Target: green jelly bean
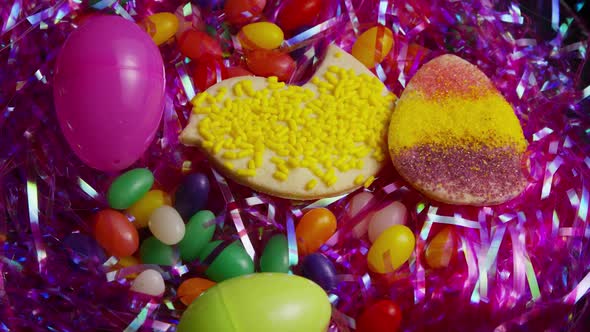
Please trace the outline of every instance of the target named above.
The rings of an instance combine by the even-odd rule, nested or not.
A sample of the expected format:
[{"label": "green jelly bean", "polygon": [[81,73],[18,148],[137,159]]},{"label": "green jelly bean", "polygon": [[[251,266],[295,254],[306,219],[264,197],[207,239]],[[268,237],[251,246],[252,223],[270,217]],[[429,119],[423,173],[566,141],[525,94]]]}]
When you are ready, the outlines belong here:
[{"label": "green jelly bean", "polygon": [[[254,263],[239,241],[235,241],[229,245],[215,257],[205,272],[206,276],[211,280],[217,282],[221,282],[225,280],[240,276],[254,273]],[[203,249],[199,255],[199,259],[203,261],[220,245],[222,244],[222,241],[215,241],[207,244]]]},{"label": "green jelly bean", "polygon": [[140,254],[141,260],[143,264],[153,264],[170,266],[174,264],[177,259],[176,255],[173,248],[163,243],[153,236],[148,238],[143,241],[140,247]]},{"label": "green jelly bean", "polygon": [[121,210],[128,208],[143,197],[151,188],[154,182],[154,177],[150,170],[143,168],[138,168],[126,172],[117,177],[111,185],[108,191],[107,196],[108,201],[111,208]]},{"label": "green jelly bean", "polygon": [[287,238],[282,234],[278,234],[271,237],[268,241],[263,251],[260,261],[260,272],[273,272],[288,273],[289,269],[288,244]]},{"label": "green jelly bean", "polygon": [[181,257],[184,262],[190,262],[196,259],[203,248],[213,237],[215,231],[216,225],[213,221],[215,219],[215,215],[211,211],[203,210],[195,214],[189,221],[186,226],[185,235],[178,245]]}]

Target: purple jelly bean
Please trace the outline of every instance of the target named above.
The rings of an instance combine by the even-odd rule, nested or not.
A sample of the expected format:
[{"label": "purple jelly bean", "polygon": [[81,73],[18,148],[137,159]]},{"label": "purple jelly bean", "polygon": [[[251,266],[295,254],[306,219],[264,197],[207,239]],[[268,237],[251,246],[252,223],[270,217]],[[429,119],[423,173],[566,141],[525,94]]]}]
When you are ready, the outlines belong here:
[{"label": "purple jelly bean", "polygon": [[188,221],[194,214],[202,209],[207,203],[210,188],[210,184],[207,176],[201,173],[195,173],[187,176],[178,188],[175,195],[175,202],[174,206],[185,221]]},{"label": "purple jelly bean", "polygon": [[336,287],[337,283],[336,276],[336,270],[332,262],[324,255],[319,253],[313,253],[304,258],[303,265],[303,275],[316,283],[325,290],[328,291]]}]

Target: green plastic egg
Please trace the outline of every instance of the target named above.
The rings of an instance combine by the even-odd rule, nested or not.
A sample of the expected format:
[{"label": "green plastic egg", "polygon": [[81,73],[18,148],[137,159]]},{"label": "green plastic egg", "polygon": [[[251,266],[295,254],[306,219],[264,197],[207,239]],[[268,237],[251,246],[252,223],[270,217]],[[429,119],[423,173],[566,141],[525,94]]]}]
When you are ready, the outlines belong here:
[{"label": "green plastic egg", "polygon": [[[213,260],[205,272],[206,276],[211,280],[217,282],[221,282],[228,279],[253,273],[255,272],[254,267],[254,263],[239,241],[234,241],[221,251]],[[203,261],[220,245],[222,244],[222,241],[215,241],[209,243],[204,247],[199,255],[199,259]]]},{"label": "green plastic egg", "polygon": [[186,226],[185,235],[178,245],[181,257],[184,262],[190,262],[196,259],[203,248],[213,237],[215,231],[216,225],[213,221],[215,219],[215,215],[211,211],[203,210],[195,214],[189,221]]},{"label": "green plastic egg", "polygon": [[142,198],[151,188],[154,182],[154,176],[150,170],[143,168],[136,168],[122,174],[115,179],[109,188],[107,195],[107,199],[111,208],[120,210],[127,209]]},{"label": "green plastic egg", "polygon": [[316,284],[304,278],[293,275],[278,273],[259,273],[228,280],[218,284],[207,290],[189,306],[182,316],[177,331],[182,332],[213,331],[238,332],[326,332],[331,316],[331,306],[326,293]]},{"label": "green plastic egg", "polygon": [[260,272],[273,272],[286,273],[289,271],[288,242],[284,234],[278,234],[271,237],[268,241],[263,251],[260,261]]}]

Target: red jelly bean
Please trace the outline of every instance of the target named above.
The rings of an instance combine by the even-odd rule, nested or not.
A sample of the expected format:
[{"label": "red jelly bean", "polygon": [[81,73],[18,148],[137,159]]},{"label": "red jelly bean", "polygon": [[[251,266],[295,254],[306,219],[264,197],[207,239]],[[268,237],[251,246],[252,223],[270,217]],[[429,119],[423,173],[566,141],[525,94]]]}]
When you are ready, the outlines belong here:
[{"label": "red jelly bean", "polygon": [[193,30],[192,29],[184,32],[179,40],[179,48],[182,54],[194,60],[198,60],[207,55],[217,57],[222,57],[222,51],[218,42],[213,38],[204,32]]},{"label": "red jelly bean", "polygon": [[226,20],[234,25],[241,25],[245,24],[254,20],[261,15],[266,5],[266,0],[226,0],[224,7],[224,11],[226,15]]},{"label": "red jelly bean", "polygon": [[138,248],[139,244],[139,237],[137,229],[133,225],[126,216],[119,212],[111,209],[107,209],[99,212],[95,215],[94,226],[94,234],[97,241],[109,254],[119,257],[128,256],[132,255]]},{"label": "red jelly bean", "polygon": [[204,56],[206,57],[201,58],[195,67],[193,73],[193,81],[200,91],[204,91],[211,86],[221,81],[227,77],[227,72],[225,67],[221,59],[219,58],[208,56]]},{"label": "red jelly bean", "polygon": [[253,76],[254,74],[247,70],[241,67],[230,67],[226,69],[227,75],[226,79],[227,78],[237,77],[244,76]]},{"label": "red jelly bean", "polygon": [[366,308],[357,320],[357,325],[356,332],[393,332],[398,331],[402,319],[401,310],[397,304],[389,300],[381,300]]},{"label": "red jelly bean", "polygon": [[287,33],[291,33],[303,27],[312,25],[316,19],[321,9],[321,0],[286,0],[281,7],[278,14],[276,23]]},{"label": "red jelly bean", "polygon": [[288,81],[295,70],[296,64],[294,60],[289,55],[273,50],[256,50],[248,53],[246,60],[248,68],[256,75],[266,77],[277,76],[279,81]]}]

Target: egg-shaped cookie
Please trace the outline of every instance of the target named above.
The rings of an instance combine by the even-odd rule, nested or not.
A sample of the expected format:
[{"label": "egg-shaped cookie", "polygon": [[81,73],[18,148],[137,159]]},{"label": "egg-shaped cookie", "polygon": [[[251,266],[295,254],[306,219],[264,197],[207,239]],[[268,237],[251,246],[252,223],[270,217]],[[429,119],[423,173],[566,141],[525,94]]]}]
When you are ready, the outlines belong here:
[{"label": "egg-shaped cookie", "polygon": [[254,76],[230,78],[213,86],[193,99],[193,113],[188,124],[181,134],[180,139],[186,145],[197,146],[203,149],[220,171],[237,182],[261,192],[288,199],[305,200],[334,196],[353,191],[372,179],[387,161],[387,132],[395,97],[366,67],[351,55],[334,45],[330,45],[323,61],[310,81],[303,86],[291,85],[276,81],[276,77],[267,78]]},{"label": "egg-shaped cookie", "polygon": [[452,204],[481,206],[500,204],[518,196],[527,186],[526,172],[523,161],[527,145],[520,123],[511,106],[482,71],[468,62],[454,55],[443,55],[432,60],[423,66],[410,81],[400,98],[392,115],[388,137],[389,149],[393,163],[399,173],[417,189],[432,199]]}]

